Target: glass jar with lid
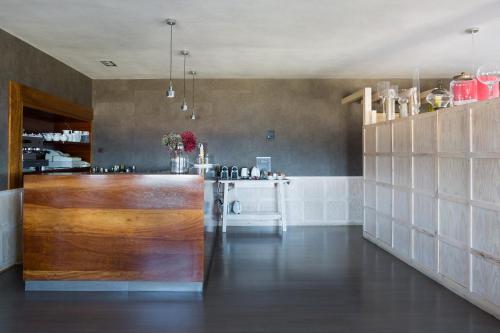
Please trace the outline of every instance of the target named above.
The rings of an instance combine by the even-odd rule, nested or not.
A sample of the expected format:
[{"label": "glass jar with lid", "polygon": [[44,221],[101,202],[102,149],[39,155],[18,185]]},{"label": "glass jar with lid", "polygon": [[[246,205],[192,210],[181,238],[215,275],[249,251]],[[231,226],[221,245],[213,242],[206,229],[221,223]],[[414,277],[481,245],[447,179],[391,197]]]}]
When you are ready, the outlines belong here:
[{"label": "glass jar with lid", "polygon": [[438,81],[438,87],[432,90],[426,97],[426,101],[432,106],[433,110],[436,110],[448,107],[448,105],[449,107],[453,97],[450,92],[443,88],[442,83],[441,81]]},{"label": "glass jar with lid", "polygon": [[450,84],[450,90],[453,95],[453,105],[461,105],[471,103],[477,101],[477,82],[472,75],[463,72],[453,77],[453,78]]}]

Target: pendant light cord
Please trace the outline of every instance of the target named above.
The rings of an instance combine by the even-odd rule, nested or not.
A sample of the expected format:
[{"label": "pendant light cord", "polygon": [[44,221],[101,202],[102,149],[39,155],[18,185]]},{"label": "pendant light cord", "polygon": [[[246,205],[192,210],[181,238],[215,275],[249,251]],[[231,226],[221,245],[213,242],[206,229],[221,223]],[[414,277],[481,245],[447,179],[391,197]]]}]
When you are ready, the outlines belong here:
[{"label": "pendant light cord", "polygon": [[472,71],[471,76],[474,77],[476,76],[476,72],[475,55],[475,48],[474,50],[475,44],[475,40],[474,36],[476,32],[473,29],[471,32],[471,53],[472,67]]},{"label": "pendant light cord", "polygon": [[184,103],[186,99],[186,62],[187,54],[184,54]]},{"label": "pendant light cord", "polygon": [[195,115],[195,75],[197,74],[193,73],[192,76],[193,77],[192,86],[193,93],[192,100],[192,115]]},{"label": "pendant light cord", "polygon": [[170,85],[172,85],[172,66],[173,48],[173,25],[171,25],[170,44]]}]

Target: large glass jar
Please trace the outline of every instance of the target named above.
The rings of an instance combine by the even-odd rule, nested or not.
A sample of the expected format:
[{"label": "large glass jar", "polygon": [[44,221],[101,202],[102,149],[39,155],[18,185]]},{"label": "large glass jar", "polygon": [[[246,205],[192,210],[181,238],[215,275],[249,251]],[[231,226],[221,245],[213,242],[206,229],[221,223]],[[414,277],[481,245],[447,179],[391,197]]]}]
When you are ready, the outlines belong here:
[{"label": "large glass jar", "polygon": [[458,75],[454,76],[450,84],[450,90],[453,96],[453,105],[461,105],[471,103],[477,101],[477,83],[475,79],[469,74],[463,72]]},{"label": "large glass jar", "polygon": [[178,174],[184,174],[188,172],[188,160],[187,156],[184,151],[184,148],[182,144],[179,144],[177,148],[177,149],[171,151],[170,162],[171,173]]},{"label": "large glass jar", "polygon": [[432,106],[433,110],[436,110],[448,107],[450,104],[452,100],[452,95],[445,89],[443,87],[441,82],[439,82],[438,87],[432,90],[426,97],[426,101]]}]

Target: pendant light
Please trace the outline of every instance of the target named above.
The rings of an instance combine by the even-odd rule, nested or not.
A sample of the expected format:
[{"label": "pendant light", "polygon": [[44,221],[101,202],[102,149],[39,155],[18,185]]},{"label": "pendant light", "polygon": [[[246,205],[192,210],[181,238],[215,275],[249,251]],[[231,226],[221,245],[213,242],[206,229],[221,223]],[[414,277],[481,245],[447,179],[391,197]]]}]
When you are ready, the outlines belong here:
[{"label": "pendant light", "polygon": [[195,107],[195,76],[197,73],[196,71],[192,70],[188,73],[191,75],[192,75],[192,113],[191,118],[192,120],[196,120]]},{"label": "pendant light", "polygon": [[184,77],[183,81],[184,87],[184,91],[183,102],[181,106],[181,111],[184,112],[188,111],[188,105],[186,101],[186,61],[188,54],[189,56],[189,51],[187,50],[182,50],[181,53],[184,57],[184,71],[183,73]]},{"label": "pendant light", "polygon": [[167,98],[174,98],[175,96],[175,92],[173,88],[172,79],[172,62],[173,42],[173,27],[176,23],[176,20],[170,18],[166,20],[166,24],[170,26],[170,75],[169,86],[166,94]]}]

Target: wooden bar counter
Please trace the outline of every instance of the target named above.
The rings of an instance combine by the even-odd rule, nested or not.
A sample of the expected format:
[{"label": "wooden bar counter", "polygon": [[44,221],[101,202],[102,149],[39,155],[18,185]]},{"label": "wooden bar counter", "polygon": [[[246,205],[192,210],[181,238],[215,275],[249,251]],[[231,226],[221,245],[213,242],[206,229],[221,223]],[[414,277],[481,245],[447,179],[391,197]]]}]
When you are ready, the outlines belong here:
[{"label": "wooden bar counter", "polygon": [[191,175],[172,175],[110,174],[106,175],[76,174],[30,175],[24,177],[24,214],[23,218],[24,276],[28,290],[202,290],[204,275],[204,185],[202,177]]}]

